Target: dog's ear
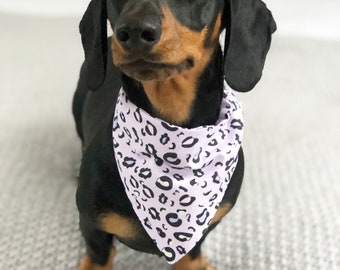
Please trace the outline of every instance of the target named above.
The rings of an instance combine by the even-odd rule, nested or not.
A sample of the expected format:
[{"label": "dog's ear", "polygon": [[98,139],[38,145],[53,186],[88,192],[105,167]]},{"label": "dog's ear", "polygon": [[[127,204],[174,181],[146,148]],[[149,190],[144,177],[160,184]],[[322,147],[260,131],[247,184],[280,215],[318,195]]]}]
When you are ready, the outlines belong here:
[{"label": "dog's ear", "polygon": [[271,35],[276,31],[276,24],[271,13],[263,2],[259,0],[226,0],[224,12],[224,25],[226,29],[224,71],[227,82],[235,91],[245,92],[251,90],[261,78],[265,60],[268,51],[271,43]]},{"label": "dog's ear", "polygon": [[107,58],[107,52],[108,48],[107,41],[107,17],[106,0],[92,0],[89,5],[80,23],[79,27],[83,46],[85,54],[85,75],[87,79],[87,85],[92,90],[98,89],[102,84],[105,78]]}]

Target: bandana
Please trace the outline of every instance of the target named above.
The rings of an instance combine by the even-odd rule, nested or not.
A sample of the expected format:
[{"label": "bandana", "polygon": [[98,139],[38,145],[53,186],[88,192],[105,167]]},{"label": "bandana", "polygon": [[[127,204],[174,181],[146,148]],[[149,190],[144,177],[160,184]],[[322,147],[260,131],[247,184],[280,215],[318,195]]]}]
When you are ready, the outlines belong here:
[{"label": "bandana", "polygon": [[195,128],[189,129],[170,124],[160,119],[153,117],[143,110],[132,103],[127,97],[125,91],[121,89],[117,101],[113,123],[113,137],[114,153],[120,175],[124,185],[126,193],[142,225],[170,264],[175,263],[190,251],[202,237],[214,216],[227,188],[236,166],[243,133],[243,122],[241,105],[225,84],[225,88],[218,121],[214,125],[202,126]]}]

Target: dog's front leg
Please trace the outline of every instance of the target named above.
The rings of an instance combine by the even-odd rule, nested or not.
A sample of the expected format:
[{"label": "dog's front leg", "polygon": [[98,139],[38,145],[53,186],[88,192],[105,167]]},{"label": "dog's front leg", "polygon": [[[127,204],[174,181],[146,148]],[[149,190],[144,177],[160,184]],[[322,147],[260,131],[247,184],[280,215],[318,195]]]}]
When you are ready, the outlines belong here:
[{"label": "dog's front leg", "polygon": [[79,270],[111,270],[112,268],[113,261],[116,251],[113,245],[113,235],[107,233],[97,228],[90,219],[80,215],[80,229],[85,240],[86,246],[86,253],[78,269]]},{"label": "dog's front leg", "polygon": [[79,267],[78,266],[78,270],[110,270],[112,269],[113,259],[116,253],[114,248],[113,247],[109,258],[107,264],[103,265],[97,264],[93,262],[92,261],[89,256],[89,255],[86,254],[82,260],[82,261]]},{"label": "dog's front leg", "polygon": [[215,270],[207,261],[204,255],[202,254],[201,249],[202,240],[201,242],[196,245],[196,247],[185,256],[176,263],[173,266],[172,270]]}]

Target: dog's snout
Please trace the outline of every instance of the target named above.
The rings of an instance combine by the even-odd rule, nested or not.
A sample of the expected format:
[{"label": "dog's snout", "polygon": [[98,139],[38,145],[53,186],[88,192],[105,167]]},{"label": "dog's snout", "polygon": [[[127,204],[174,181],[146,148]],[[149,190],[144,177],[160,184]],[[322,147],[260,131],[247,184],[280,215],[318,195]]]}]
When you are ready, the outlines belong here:
[{"label": "dog's snout", "polygon": [[127,18],[122,20],[116,25],[115,30],[115,34],[118,41],[126,50],[136,50],[147,51],[151,49],[159,40],[161,35],[161,23],[157,19],[153,18],[145,18],[141,20],[135,19]]}]

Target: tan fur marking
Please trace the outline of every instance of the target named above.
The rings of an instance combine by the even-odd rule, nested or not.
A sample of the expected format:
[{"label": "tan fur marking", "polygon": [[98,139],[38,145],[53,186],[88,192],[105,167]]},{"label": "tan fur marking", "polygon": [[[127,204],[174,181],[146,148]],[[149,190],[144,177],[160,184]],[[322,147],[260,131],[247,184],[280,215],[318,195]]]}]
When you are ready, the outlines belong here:
[{"label": "tan fur marking", "polygon": [[210,225],[211,225],[220,221],[221,221],[224,216],[232,209],[233,205],[231,203],[228,203],[221,205],[218,209],[215,215],[211,221],[210,220]]},{"label": "tan fur marking", "polygon": [[96,264],[92,263],[91,260],[88,255],[85,255],[79,267],[78,266],[78,270],[112,270],[112,268],[113,260],[116,254],[116,249],[112,247],[111,251],[107,264],[103,266]]},{"label": "tan fur marking", "polygon": [[[166,120],[175,124],[183,124],[189,119],[191,110],[192,103],[195,98],[198,79],[207,65],[215,48],[216,47],[204,48],[204,44],[207,32],[207,27],[201,32],[195,32],[179,24],[168,8],[163,8],[164,17],[162,34],[160,42],[154,48],[152,52],[162,56],[162,61],[166,63],[180,63],[189,57],[194,58],[194,67],[188,70],[181,71],[171,76],[160,81],[155,80],[151,81],[142,81],[144,89],[151,103],[162,117]],[[214,30],[214,35],[219,31],[221,23],[221,15],[219,15]]]},{"label": "tan fur marking", "polygon": [[210,41],[213,42],[219,42],[219,38],[221,29],[222,18],[222,14],[220,13],[219,13],[217,18],[216,23],[213,30],[213,33],[212,33]]},{"label": "tan fur marking", "polygon": [[207,261],[205,257],[201,254],[200,256],[193,260],[191,259],[190,255],[186,255],[180,260],[176,263],[174,264],[172,270],[214,270],[214,269]]},{"label": "tan fur marking", "polygon": [[200,32],[192,30],[182,25],[176,20],[171,11],[166,5],[162,10],[163,14],[162,27],[162,33],[160,41],[153,47],[152,53],[156,54],[161,56],[163,62],[175,63],[179,63],[183,60],[190,55],[192,55],[196,58],[200,59],[203,54],[203,46],[206,35],[207,30],[205,29]]},{"label": "tan fur marking", "polygon": [[123,62],[124,64],[125,59],[127,56],[126,52],[125,51],[121,45],[119,43],[117,39],[113,36],[112,38],[111,45],[112,54],[113,62],[116,66],[120,66]]},{"label": "tan fur marking", "polygon": [[135,233],[132,224],[130,220],[117,214],[113,213],[105,215],[104,216],[100,218],[100,223],[101,227],[104,231],[122,238],[133,238],[133,237]]},{"label": "tan fur marking", "polygon": [[195,92],[196,82],[190,79],[184,77],[178,76],[174,76],[161,82],[150,81],[146,81],[142,82],[145,91],[150,101],[162,118],[174,124],[180,124],[185,122],[189,117],[191,105],[195,97]]}]

